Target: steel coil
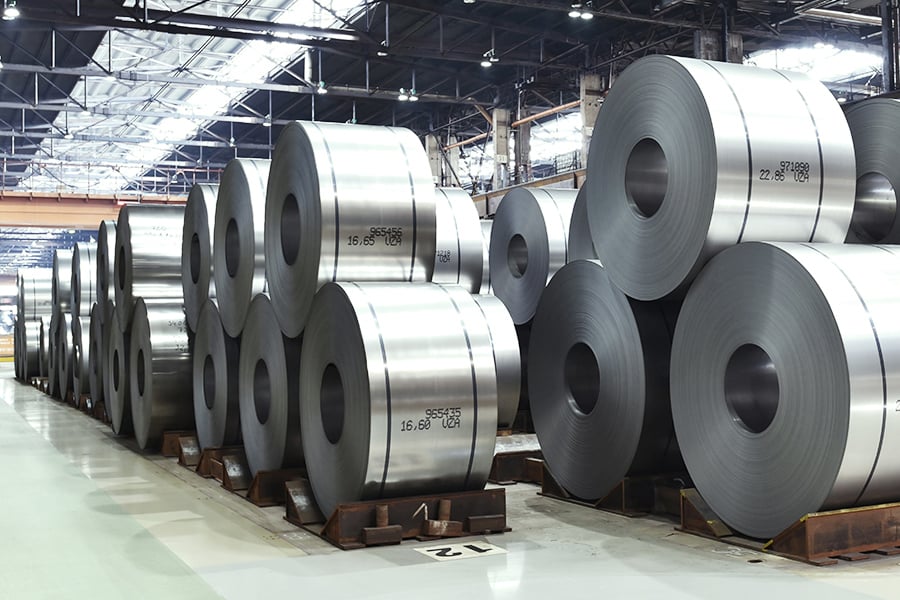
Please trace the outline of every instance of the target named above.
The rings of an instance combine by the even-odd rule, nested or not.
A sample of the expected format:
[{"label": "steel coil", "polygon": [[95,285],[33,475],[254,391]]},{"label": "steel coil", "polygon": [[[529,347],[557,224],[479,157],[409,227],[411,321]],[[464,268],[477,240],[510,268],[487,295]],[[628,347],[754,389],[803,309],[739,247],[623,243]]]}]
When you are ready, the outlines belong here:
[{"label": "steel coil", "polygon": [[72,264],[72,278],[70,286],[70,303],[73,319],[88,318],[92,306],[98,300],[96,279],[97,269],[96,263],[97,253],[96,243],[90,242],[79,242],[74,245]]},{"label": "steel coil", "polygon": [[201,310],[206,300],[216,298],[215,283],[213,275],[212,244],[212,234],[219,188],[217,185],[195,185],[191,188],[185,208],[182,236],[182,249],[181,260],[182,284],[187,322],[190,329],[196,331]]},{"label": "steel coil", "polygon": [[115,297],[114,275],[116,244],[116,236],[117,228],[116,221],[105,220],[100,222],[98,232],[96,266],[97,270],[96,280],[97,284],[97,301],[103,309],[99,314],[104,324],[111,313],[106,308],[114,305]]},{"label": "steel coil", "polygon": [[489,256],[490,240],[493,223],[493,219],[482,219],[480,222],[482,234],[482,279],[480,289],[480,294],[493,294],[493,289],[491,284],[490,269],[490,254]]},{"label": "steel coil", "polygon": [[329,281],[428,281],[432,276],[435,248],[435,196],[428,160],[421,143],[411,131],[397,128],[327,123],[298,122],[287,125],[280,135],[274,151],[267,191],[265,222],[265,255],[272,301],[283,333],[291,338],[302,334],[316,290]]},{"label": "steel coil", "polygon": [[58,344],[59,322],[62,313],[55,312],[51,315],[47,351],[48,385],[48,391],[50,395],[57,398],[60,396],[59,391],[59,367]]},{"label": "steel coil", "polygon": [[483,271],[483,239],[478,213],[471,197],[467,192],[458,188],[437,188],[435,193],[436,203],[436,250],[432,281],[436,283],[461,285],[471,293],[477,293],[481,290]]},{"label": "steel coil", "polygon": [[900,371],[900,325],[896,318],[900,295],[900,251],[895,247],[772,243],[752,243],[725,250],[703,270],[689,292],[678,319],[672,353],[671,386],[674,423],[687,466],[696,487],[711,508],[733,529],[753,537],[770,538],[809,512],[900,500],[900,414],[895,409]]},{"label": "steel coil", "polygon": [[37,320],[27,320],[22,322],[21,331],[19,341],[20,353],[19,357],[21,364],[20,379],[27,382],[32,378],[40,375],[40,343],[41,321]]},{"label": "steel coil", "polygon": [[53,255],[51,288],[52,308],[53,312],[70,312],[71,308],[71,287],[73,250],[71,249],[55,249]]},{"label": "steel coil", "polygon": [[58,356],[57,365],[58,371],[59,397],[65,401],[73,386],[73,355],[72,320],[71,313],[67,312],[61,312],[58,323],[57,342],[57,350]]},{"label": "steel coil", "polygon": [[282,334],[272,304],[266,295],[257,295],[251,303],[240,344],[238,374],[240,425],[246,455],[251,472],[301,466],[303,462],[303,450],[300,438],[298,380],[300,361],[300,338],[288,338]]},{"label": "steel coil", "polygon": [[597,117],[588,160],[588,213],[593,243],[614,284],[634,299],[649,300],[681,294],[707,260],[728,246],[752,240],[843,242],[849,226],[854,197],[854,152],[849,129],[834,96],[820,83],[802,74],[684,58],[653,56],[636,61],[617,79]]},{"label": "steel coil", "polygon": [[522,372],[518,338],[515,325],[505,305],[497,298],[491,295],[476,295],[472,297],[480,308],[488,326],[497,378],[498,429],[507,429],[512,427],[518,410],[520,400]]},{"label": "steel coil", "polygon": [[304,335],[300,379],[301,433],[309,478],[316,501],[324,514],[329,514],[338,503],[386,497],[478,489],[484,486],[492,462],[497,422],[497,382],[488,323],[472,296],[459,286],[337,283],[324,286],[317,294]]},{"label": "steel coil", "polygon": [[183,305],[183,292],[181,282],[181,236],[185,207],[154,205],[127,205],[121,209],[117,226],[114,278],[115,300],[120,329],[129,329],[133,307],[137,298],[166,299]]},{"label": "steel coil", "polygon": [[214,268],[213,273],[220,317],[226,332],[233,337],[240,336],[252,298],[266,290],[266,260],[264,242],[264,229],[266,190],[270,161],[255,159],[232,159],[228,164],[221,178],[216,206],[213,243]]},{"label": "steel coil", "polygon": [[39,319],[40,325],[39,353],[40,377],[49,377],[49,355],[50,341],[49,343],[51,321],[51,317],[43,317]]},{"label": "steel coil", "polygon": [[134,305],[129,354],[131,411],[134,433],[138,446],[142,449],[160,447],[163,432],[169,430],[192,430],[194,426],[194,413],[190,396],[192,388],[191,378],[192,366],[188,330],[181,302],[165,303],[148,303],[139,298]]},{"label": "steel coil", "polygon": [[204,303],[198,319],[194,343],[193,358],[193,402],[198,442],[201,448],[226,446],[238,443],[241,438],[239,397],[238,393],[239,339],[226,335],[216,305],[211,299]]},{"label": "steel coil", "polygon": [[568,492],[582,499],[604,498],[625,476],[666,472],[681,465],[671,417],[668,382],[671,335],[661,304],[631,301],[613,285],[599,261],[579,260],[560,269],[545,290],[532,323],[528,371],[531,414],[547,465],[555,478]]},{"label": "steel coil", "polygon": [[114,306],[107,324],[107,339],[106,368],[104,372],[105,382],[104,387],[107,413],[113,432],[119,435],[125,435],[133,433],[133,427],[131,413],[130,369],[130,331],[120,326],[118,316],[119,306]]},{"label": "steel coil", "polygon": [[37,320],[52,314],[52,283],[53,273],[52,269],[42,268],[32,268],[30,269],[18,269],[17,274],[17,317],[20,321]]},{"label": "steel coil", "polygon": [[845,113],[853,140],[856,156],[856,196],[852,220],[846,242],[897,244],[900,240],[900,219],[897,219],[897,190],[900,185],[900,166],[896,158],[900,150],[900,100],[876,98],[857,103],[847,108]]},{"label": "steel coil", "polygon": [[596,260],[597,256],[591,236],[587,210],[587,189],[583,187],[578,191],[570,222],[568,242],[568,262],[573,262],[577,260]]},{"label": "steel coil", "polygon": [[79,318],[73,318],[72,325],[72,339],[73,343],[72,360],[72,367],[73,397],[77,400],[84,394],[89,394],[89,358],[91,335],[91,320],[88,316]]},{"label": "steel coil", "polygon": [[[90,336],[88,352],[88,362],[87,373],[88,387],[93,406],[105,401],[106,395],[104,387],[106,364],[107,366],[106,350],[108,341],[106,328],[100,315],[105,312],[99,303],[95,303],[91,311],[90,328]],[[108,310],[112,310],[111,305]]]},{"label": "steel coil", "polygon": [[494,217],[490,245],[490,268],[493,293],[505,303],[516,324],[524,324],[532,318],[543,290],[556,271],[566,264],[570,220],[577,192],[569,189],[527,188],[516,188],[505,194]]}]

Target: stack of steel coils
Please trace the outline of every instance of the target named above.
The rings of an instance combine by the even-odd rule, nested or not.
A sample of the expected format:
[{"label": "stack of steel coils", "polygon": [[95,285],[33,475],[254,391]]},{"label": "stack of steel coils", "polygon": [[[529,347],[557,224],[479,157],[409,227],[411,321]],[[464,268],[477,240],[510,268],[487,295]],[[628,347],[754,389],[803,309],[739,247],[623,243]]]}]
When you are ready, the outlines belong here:
[{"label": "stack of steel coils", "polygon": [[31,269],[20,269],[17,273],[17,305],[15,335],[15,352],[14,359],[16,376],[24,382],[33,377],[45,375],[46,371],[44,332],[44,323],[48,326],[52,310],[52,269],[33,268]]},{"label": "stack of steel coils", "polygon": [[89,394],[89,361],[92,309],[98,298],[97,291],[97,247],[95,243],[80,242],[76,244],[73,250],[71,292],[72,322],[72,384],[73,396],[77,403],[81,396]]}]

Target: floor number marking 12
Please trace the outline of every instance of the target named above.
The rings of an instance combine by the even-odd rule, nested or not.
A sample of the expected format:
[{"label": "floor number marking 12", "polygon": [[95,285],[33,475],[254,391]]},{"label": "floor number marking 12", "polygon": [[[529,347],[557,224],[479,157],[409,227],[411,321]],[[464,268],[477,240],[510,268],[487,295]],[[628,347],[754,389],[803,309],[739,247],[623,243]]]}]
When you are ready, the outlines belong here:
[{"label": "floor number marking 12", "polygon": [[481,541],[462,544],[448,544],[423,548],[416,548],[415,550],[438,561],[455,560],[502,554],[506,553],[506,549]]}]

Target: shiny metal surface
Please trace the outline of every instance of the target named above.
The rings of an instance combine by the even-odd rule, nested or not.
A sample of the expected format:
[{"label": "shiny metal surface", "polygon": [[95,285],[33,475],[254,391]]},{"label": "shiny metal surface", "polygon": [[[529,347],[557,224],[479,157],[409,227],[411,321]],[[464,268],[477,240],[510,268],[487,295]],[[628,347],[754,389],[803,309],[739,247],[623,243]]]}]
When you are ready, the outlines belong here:
[{"label": "shiny metal surface", "polygon": [[48,377],[50,337],[50,333],[51,317],[43,317],[39,320],[40,326],[39,349],[40,377]]},{"label": "shiny metal surface", "polygon": [[519,406],[521,389],[522,367],[517,332],[508,310],[501,300],[491,295],[484,294],[472,296],[481,310],[489,329],[497,378],[498,429],[510,428],[514,422]]},{"label": "shiny metal surface", "polygon": [[184,206],[142,205],[126,205],[120,211],[117,226],[114,276],[115,300],[120,328],[127,329],[130,325],[132,308],[138,298],[159,299],[168,299],[183,305],[183,292],[181,282],[181,237],[184,214]]},{"label": "shiny metal surface", "polygon": [[482,280],[480,290],[480,294],[493,294],[493,289],[491,284],[490,269],[490,257],[489,253],[491,233],[493,224],[493,219],[481,219],[480,223],[482,235]]},{"label": "shiny metal surface", "polygon": [[52,315],[52,286],[53,270],[46,268],[32,268],[28,269],[18,269],[17,274],[17,317],[20,321],[35,320]]},{"label": "shiny metal surface", "polygon": [[560,269],[545,290],[532,323],[528,370],[531,415],[546,461],[555,479],[571,494],[587,500],[605,497],[626,475],[672,472],[681,465],[671,417],[668,384],[671,337],[661,304],[633,302],[613,285],[599,261],[579,260]]},{"label": "shiny metal surface", "polygon": [[73,366],[73,353],[74,347],[72,331],[72,320],[71,313],[67,312],[61,312],[58,327],[57,351],[58,357],[57,363],[58,375],[59,395],[61,399],[65,400],[68,394],[72,390],[74,373]]},{"label": "shiny metal surface", "polygon": [[17,323],[13,334],[17,336],[16,345],[17,376],[25,382],[29,382],[31,377],[40,376],[40,346],[41,320],[25,320]]},{"label": "shiny metal surface", "polygon": [[100,317],[104,324],[111,313],[105,308],[110,306],[109,301],[114,305],[115,299],[115,285],[114,287],[117,221],[105,220],[100,222],[98,229],[97,252],[96,264],[97,268],[96,280],[97,284],[97,301],[104,310],[100,311]]},{"label": "shiny metal surface", "polygon": [[215,302],[208,299],[203,306],[198,319],[193,348],[192,363],[193,403],[197,435],[201,448],[229,446],[239,443],[241,439],[239,398],[238,393],[238,375],[240,340],[227,335],[224,331]]},{"label": "shiny metal surface", "polygon": [[72,356],[72,390],[76,400],[81,394],[90,394],[89,383],[89,359],[91,336],[91,318],[87,317],[73,318],[72,325],[72,341],[73,345]]},{"label": "shiny metal surface", "polygon": [[[106,395],[104,387],[106,370],[108,361],[106,354],[108,341],[107,328],[100,315],[105,312],[98,302],[92,306],[90,322],[90,334],[89,345],[86,350],[88,360],[86,377],[91,400],[94,405],[105,401]],[[107,310],[111,311],[113,306],[109,306]]]},{"label": "shiny metal surface", "polygon": [[96,278],[97,272],[96,260],[97,256],[97,244],[92,242],[79,242],[73,247],[72,276],[70,290],[70,303],[73,319],[83,318],[89,318],[92,306],[98,299]]},{"label": "shiny metal surface", "polygon": [[265,255],[272,301],[283,332],[292,338],[303,332],[315,292],[328,281],[428,281],[432,276],[435,252],[435,195],[427,156],[418,138],[408,129],[315,122],[297,122],[285,126],[275,147],[267,190],[265,225]]},{"label": "shiny metal surface", "polygon": [[51,293],[53,312],[70,312],[72,267],[73,249],[54,249],[51,286]]},{"label": "shiny metal surface", "polygon": [[497,381],[489,330],[484,315],[470,294],[459,286],[337,283],[324,286],[317,294],[304,335],[300,379],[301,429],[309,479],[320,510],[329,515],[338,502],[483,488],[492,462],[497,422]]},{"label": "shiny metal surface", "polygon": [[857,103],[847,109],[845,113],[852,136],[856,155],[856,197],[851,225],[846,242],[895,244],[900,242],[900,225],[897,218],[897,191],[900,184],[900,167],[896,158],[900,148],[900,100],[876,98]]},{"label": "shiny metal surface", "polygon": [[240,422],[245,451],[251,472],[303,466],[303,451],[299,418],[300,408],[298,395],[301,339],[283,336],[271,302],[266,295],[257,295],[251,303],[240,344],[238,371]]},{"label": "shiny metal surface", "polygon": [[189,194],[185,208],[182,235],[181,273],[186,315],[189,328],[193,331],[197,330],[200,312],[207,299],[216,297],[212,255],[213,239],[212,235],[218,191],[218,185],[194,185]]},{"label": "shiny metal surface", "polygon": [[461,285],[471,293],[480,293],[483,273],[483,237],[478,213],[470,194],[459,188],[437,188],[435,192],[436,236],[436,249],[432,281],[436,283]]},{"label": "shiny metal surface", "polygon": [[896,318],[900,297],[900,254],[895,247],[884,246],[752,243],[731,248],[712,261],[690,289],[678,320],[672,354],[672,407],[675,426],[687,466],[698,490],[716,513],[734,529],[755,537],[771,537],[808,512],[900,500],[900,414],[894,408],[900,382],[900,325]]},{"label": "shiny metal surface", "polygon": [[192,389],[192,365],[187,326],[181,302],[167,303],[148,303],[139,298],[134,305],[129,357],[129,378],[132,422],[136,441],[140,449],[155,448],[161,444],[163,432],[169,430],[190,430],[194,428],[194,413],[190,396]]},{"label": "shiny metal surface", "polygon": [[577,193],[570,189],[536,188],[515,188],[505,195],[494,217],[490,245],[490,268],[493,293],[506,304],[516,325],[526,323],[532,318],[543,290],[556,271],[566,264],[570,221]]},{"label": "shiny metal surface", "polygon": [[593,244],[593,240],[591,236],[587,210],[587,189],[583,187],[578,190],[570,222],[568,242],[568,262],[573,262],[577,260],[597,260],[597,254]]},{"label": "shiny metal surface", "polygon": [[618,78],[598,114],[588,160],[588,214],[593,244],[613,283],[634,299],[653,300],[683,293],[704,264],[718,252],[736,243],[757,240],[812,242],[843,242],[851,219],[855,177],[853,141],[837,101],[822,84],[800,74],[684,58],[653,56],[637,61]]},{"label": "shiny metal surface", "polygon": [[48,385],[48,390],[51,396],[59,398],[59,369],[58,342],[59,322],[61,313],[54,311],[49,323],[48,343],[46,347],[46,354]]},{"label": "shiny metal surface", "polygon": [[264,241],[264,228],[266,193],[270,161],[258,159],[232,159],[221,176],[215,212],[215,222],[213,232],[213,254],[215,287],[220,317],[227,334],[233,337],[239,336],[243,328],[249,306],[254,296],[266,290],[266,259]]},{"label": "shiny metal surface", "polygon": [[107,412],[113,432],[119,435],[127,435],[133,432],[130,377],[130,330],[125,330],[119,325],[118,306],[114,306],[107,324],[107,366],[104,373],[105,382],[104,386]]}]

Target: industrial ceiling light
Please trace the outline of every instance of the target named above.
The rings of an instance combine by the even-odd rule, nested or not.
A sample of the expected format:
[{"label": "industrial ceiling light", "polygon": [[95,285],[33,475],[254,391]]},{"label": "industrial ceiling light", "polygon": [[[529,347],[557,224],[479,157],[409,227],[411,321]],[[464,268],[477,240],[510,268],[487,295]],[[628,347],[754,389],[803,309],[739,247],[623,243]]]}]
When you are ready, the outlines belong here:
[{"label": "industrial ceiling light", "polygon": [[475,0],[463,0],[463,3],[466,4],[474,4],[475,2]]},{"label": "industrial ceiling light", "polygon": [[417,97],[416,89],[412,87],[409,91],[408,101],[413,102],[417,102],[419,99],[418,95]]},{"label": "industrial ceiling light", "polygon": [[89,116],[92,114],[86,106],[82,108],[82,109],[79,113],[80,116]]},{"label": "industrial ceiling light", "polygon": [[262,124],[263,126],[268,128],[272,126],[272,123],[271,116],[266,116],[266,117]]},{"label": "industrial ceiling light", "polygon": [[404,101],[409,101],[410,97],[405,88],[401,87],[399,91],[398,100],[401,101],[406,102]]},{"label": "industrial ceiling light", "polygon": [[316,93],[321,95],[323,94],[327,94],[328,90],[324,81],[320,80],[318,83],[316,90]]},{"label": "industrial ceiling light", "polygon": [[74,138],[73,134],[67,130],[66,130],[63,135],[63,139],[68,140],[70,140]]},{"label": "industrial ceiling light", "polygon": [[20,12],[16,5],[16,0],[8,0],[5,4],[3,15],[3,20],[14,20],[20,16]]},{"label": "industrial ceiling light", "polygon": [[488,68],[492,66],[492,62],[488,59],[486,58],[481,61],[480,65],[485,68]]},{"label": "industrial ceiling light", "polygon": [[594,16],[591,10],[591,2],[571,2],[571,9],[568,14],[570,18],[576,19],[591,20]]}]

